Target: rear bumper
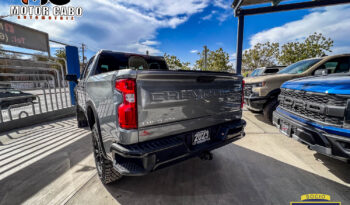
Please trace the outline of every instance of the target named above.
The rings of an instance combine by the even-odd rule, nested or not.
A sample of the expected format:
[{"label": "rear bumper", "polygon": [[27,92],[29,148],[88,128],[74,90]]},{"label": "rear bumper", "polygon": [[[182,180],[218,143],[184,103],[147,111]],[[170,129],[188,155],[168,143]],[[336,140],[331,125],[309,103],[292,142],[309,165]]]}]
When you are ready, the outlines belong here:
[{"label": "rear bumper", "polygon": [[263,111],[264,106],[267,101],[268,101],[269,98],[267,97],[246,96],[248,97],[244,97],[244,101],[247,107],[252,110],[259,112],[259,111]]},{"label": "rear bumper", "polygon": [[[246,123],[243,119],[237,121],[231,122],[209,127],[194,131],[159,139],[136,144],[130,145],[112,144],[111,151],[113,154],[113,161],[114,167],[121,175],[134,176],[144,175],[150,172],[170,165],[198,155],[206,151],[210,151],[223,146],[239,139],[245,135],[244,130]],[[192,135],[197,131],[203,130],[208,128],[211,136],[211,140],[201,144],[193,146],[192,143]]]},{"label": "rear bumper", "polygon": [[273,124],[277,126],[281,131],[281,125],[282,123],[288,126],[288,129],[283,130],[282,133],[299,141],[303,143],[308,145],[310,149],[314,150],[319,153],[325,155],[345,161],[348,161],[350,158],[350,138],[338,134],[336,135],[327,132],[305,123],[292,118],[282,109],[278,108],[273,114]]}]

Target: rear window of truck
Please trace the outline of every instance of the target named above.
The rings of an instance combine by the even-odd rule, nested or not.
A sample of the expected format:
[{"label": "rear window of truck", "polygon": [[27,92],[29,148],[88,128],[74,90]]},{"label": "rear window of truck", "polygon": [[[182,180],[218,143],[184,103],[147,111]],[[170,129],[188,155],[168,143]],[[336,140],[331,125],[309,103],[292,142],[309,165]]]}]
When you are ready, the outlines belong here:
[{"label": "rear window of truck", "polygon": [[99,58],[95,74],[99,74],[113,71],[125,69],[146,70],[168,70],[167,64],[166,64],[165,60],[161,57],[146,56],[129,54],[117,53],[104,53],[99,56]]}]

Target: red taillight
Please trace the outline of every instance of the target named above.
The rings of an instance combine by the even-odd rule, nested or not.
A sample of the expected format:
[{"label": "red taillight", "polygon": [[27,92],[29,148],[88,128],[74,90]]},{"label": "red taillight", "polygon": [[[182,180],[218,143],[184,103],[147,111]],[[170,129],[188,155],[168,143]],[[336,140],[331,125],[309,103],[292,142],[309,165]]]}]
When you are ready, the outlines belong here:
[{"label": "red taillight", "polygon": [[123,100],[122,104],[119,105],[118,109],[118,113],[119,125],[121,128],[128,129],[137,129],[137,111],[136,90],[136,81],[133,79],[123,79],[121,80],[117,80],[116,83],[116,89],[121,92],[123,96]]},{"label": "red taillight", "polygon": [[242,80],[242,92],[241,96],[242,96],[241,103],[241,107],[243,110],[244,100],[244,92],[245,82],[246,81]]}]

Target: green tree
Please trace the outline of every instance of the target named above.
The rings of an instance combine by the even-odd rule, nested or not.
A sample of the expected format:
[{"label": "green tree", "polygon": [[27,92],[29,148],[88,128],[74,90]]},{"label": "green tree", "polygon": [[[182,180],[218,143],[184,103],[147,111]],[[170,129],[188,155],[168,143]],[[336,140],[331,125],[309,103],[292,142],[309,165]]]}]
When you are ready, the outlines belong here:
[{"label": "green tree", "polygon": [[281,64],[288,65],[296,62],[302,60],[310,58],[319,57],[323,56],[328,52],[332,52],[331,47],[332,47],[334,42],[331,38],[327,38],[322,35],[321,33],[316,33],[315,31],[315,33],[309,36],[302,42],[290,42],[282,46],[281,52],[278,58],[278,60]]},{"label": "green tree", "polygon": [[207,66],[205,69],[204,62],[205,56],[205,52],[204,48],[203,51],[199,53],[198,52],[199,58],[195,64],[195,69],[199,70],[208,71],[228,71],[233,70],[233,68],[229,60],[229,54],[226,52],[221,48],[218,49],[214,51],[209,51],[211,50],[207,49]]},{"label": "green tree", "polygon": [[59,48],[61,49],[57,49],[55,52],[55,56],[58,58],[61,58],[56,61],[61,64],[63,67],[64,72],[66,72],[66,70],[65,65],[66,67],[65,62],[63,59],[66,59],[66,53],[64,48]]},{"label": "green tree", "polygon": [[276,65],[278,56],[279,56],[279,43],[273,43],[267,42],[262,44],[260,43],[257,44],[252,48],[244,51],[242,58],[242,66],[243,70],[249,71],[260,67],[264,67]]},{"label": "green tree", "polygon": [[61,48],[59,50],[58,48],[55,52],[55,55],[56,57],[65,59],[66,58],[66,54],[65,49]]},{"label": "green tree", "polygon": [[[66,68],[65,61],[62,59],[66,59],[66,55],[64,47],[59,49],[55,50],[55,57],[59,58],[61,59],[54,59],[57,63],[61,64],[63,68],[64,74],[66,74]],[[37,55],[33,56],[33,60],[41,61],[45,62],[49,61],[49,57],[44,55],[44,53],[37,53]],[[57,65],[50,65],[54,68],[60,71],[61,71],[61,67]],[[41,65],[44,67],[45,67],[46,64]],[[53,61],[53,59],[51,60]]]},{"label": "green tree", "polygon": [[164,56],[165,59],[167,63],[170,70],[179,70],[177,69],[185,70],[190,70],[190,66],[189,68],[190,63],[188,62],[183,62],[175,56],[173,55],[169,55],[165,53]]},{"label": "green tree", "polygon": [[46,57],[45,54],[46,53],[40,52],[38,53],[37,53],[33,56],[32,57],[33,60],[40,61],[48,61],[49,60],[47,55]]}]

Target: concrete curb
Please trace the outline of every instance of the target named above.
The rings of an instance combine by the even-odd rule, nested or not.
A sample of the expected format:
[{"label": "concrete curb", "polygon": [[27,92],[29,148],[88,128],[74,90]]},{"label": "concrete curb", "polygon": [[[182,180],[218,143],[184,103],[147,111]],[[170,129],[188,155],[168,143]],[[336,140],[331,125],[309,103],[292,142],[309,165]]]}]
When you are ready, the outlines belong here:
[{"label": "concrete curb", "polygon": [[75,106],[72,107],[66,108],[65,108],[58,110],[44,113],[27,117],[22,119],[18,119],[7,122],[0,123],[0,133],[3,132],[9,131],[14,129],[21,128],[34,125],[63,118],[74,116],[76,112]]}]

